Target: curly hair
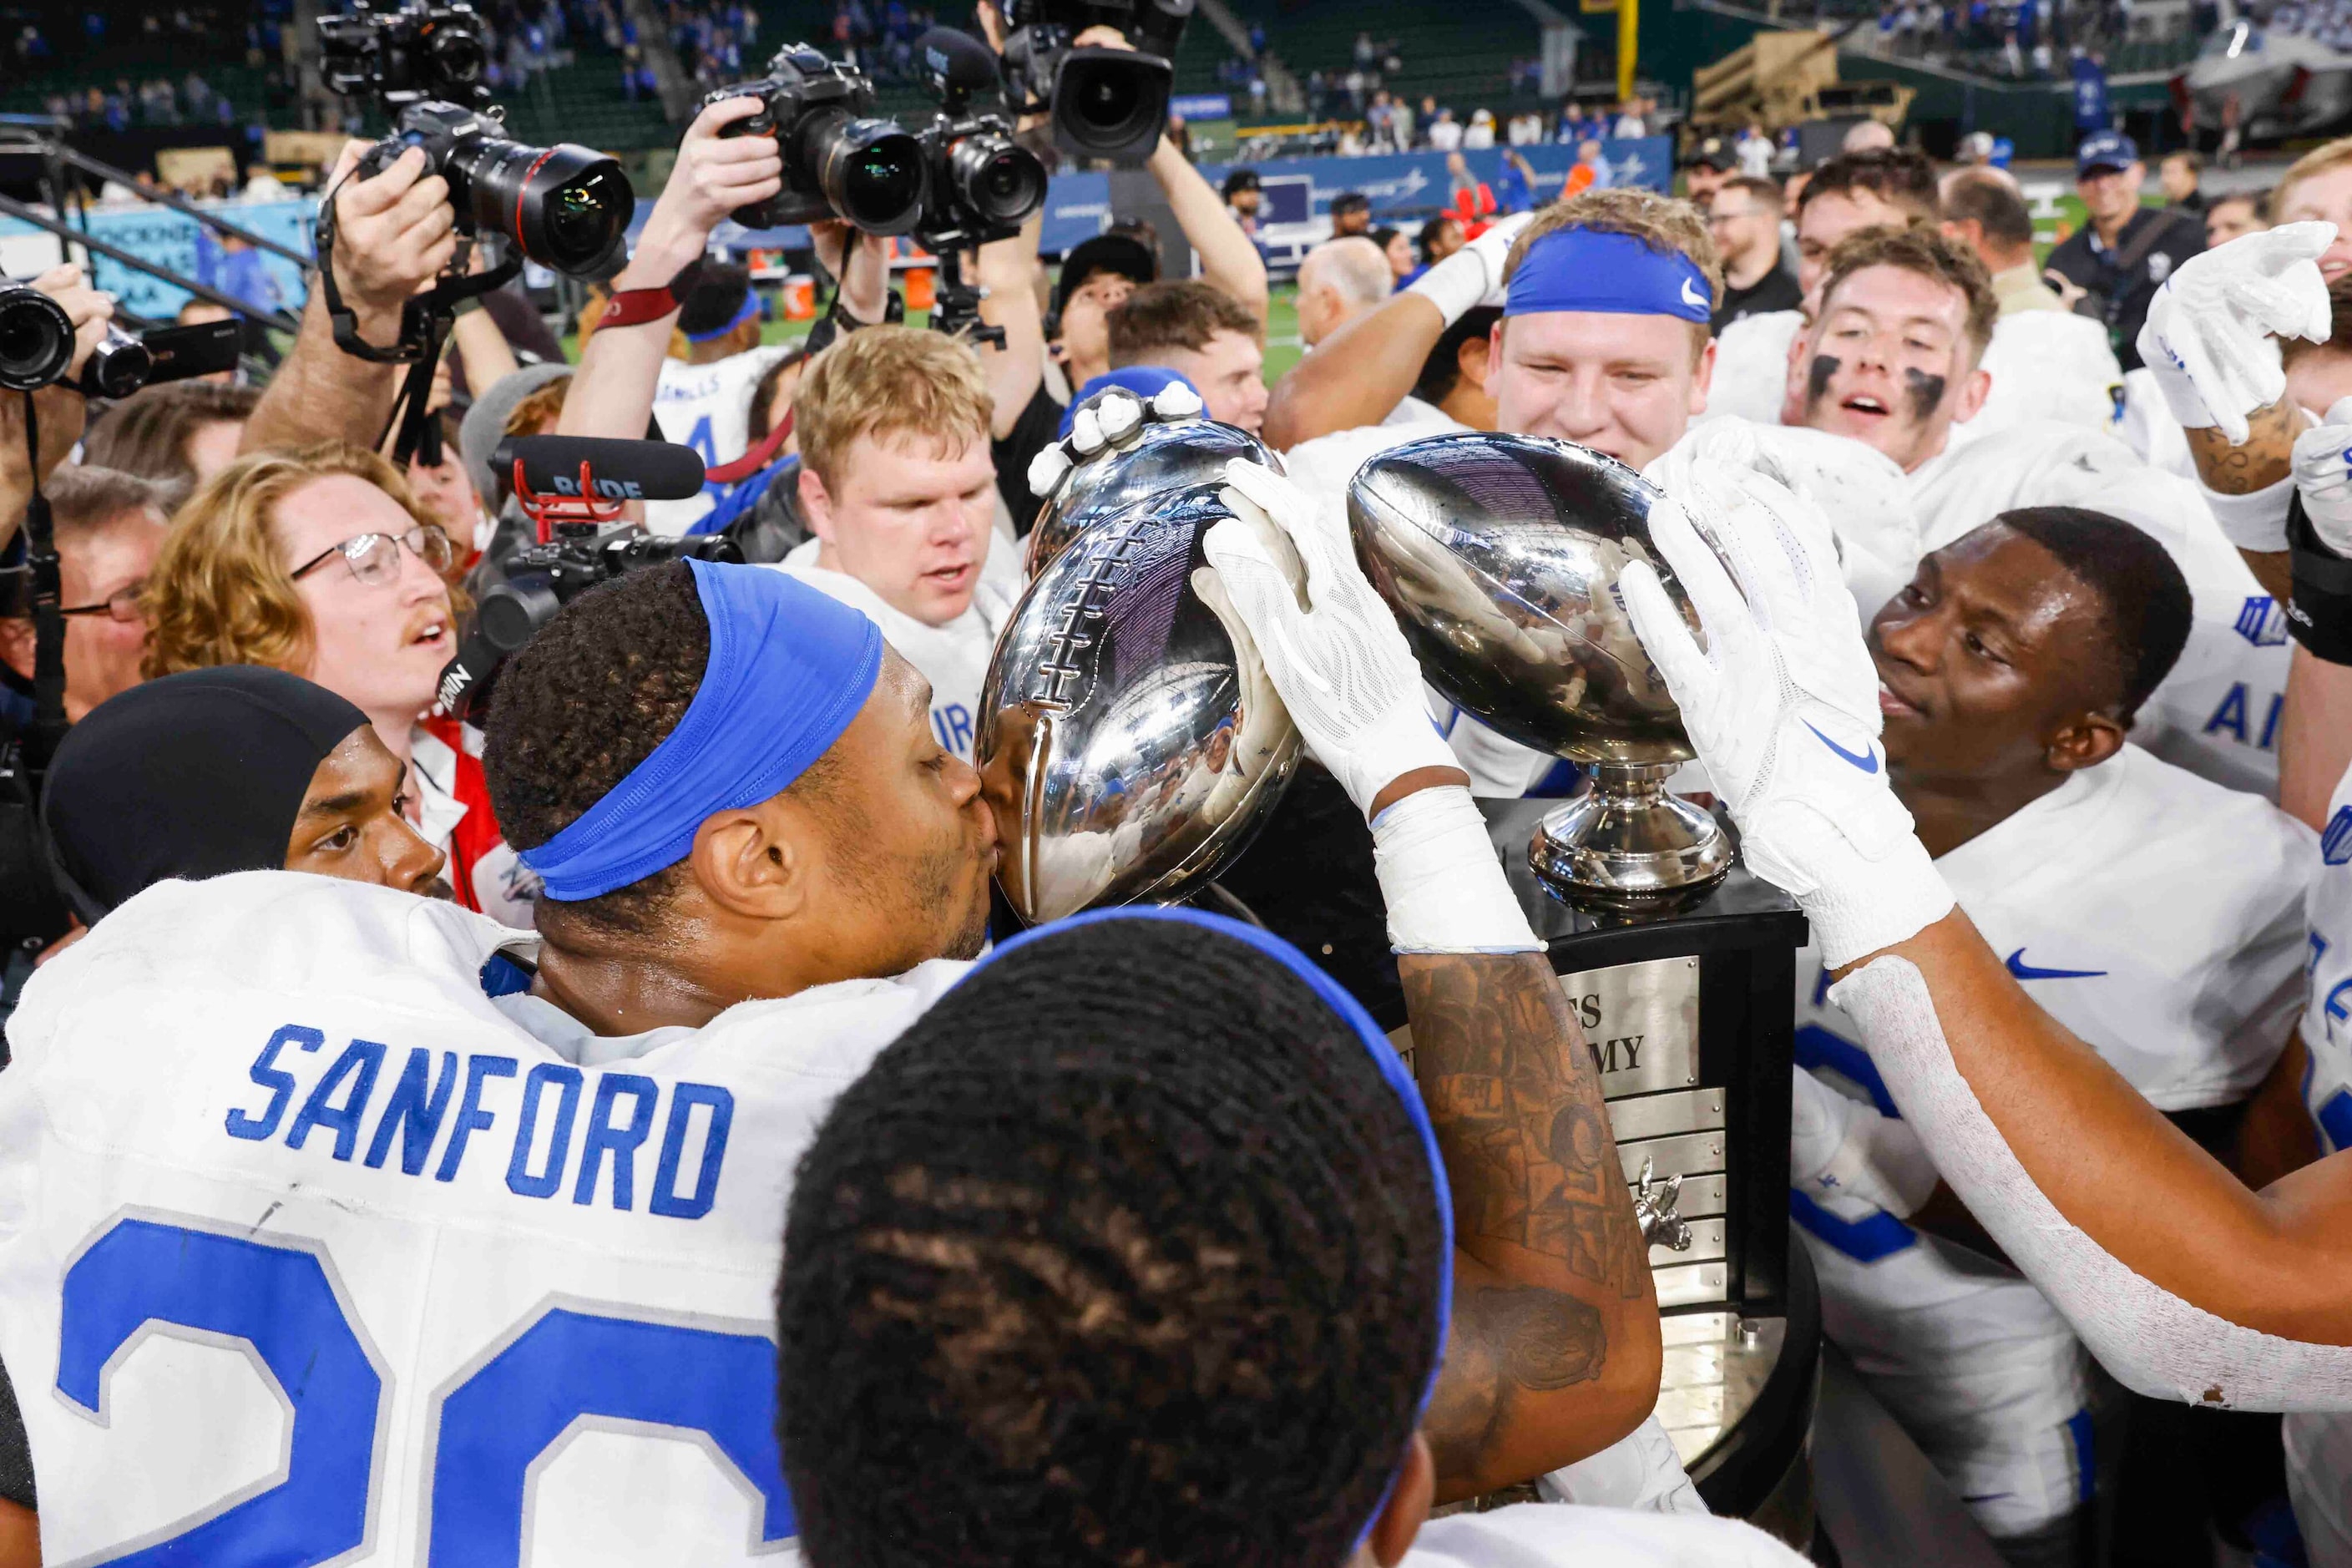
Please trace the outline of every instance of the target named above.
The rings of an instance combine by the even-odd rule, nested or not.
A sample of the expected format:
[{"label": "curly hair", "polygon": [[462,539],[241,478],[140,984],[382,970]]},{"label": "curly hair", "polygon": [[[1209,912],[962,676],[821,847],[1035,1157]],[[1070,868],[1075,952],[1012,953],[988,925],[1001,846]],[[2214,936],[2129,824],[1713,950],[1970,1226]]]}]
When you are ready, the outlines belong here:
[{"label": "curly hair", "polygon": [[1224,931],[1171,920],[1124,919],[1061,928],[982,965],[887,1048],[837,1101],[799,1166],[790,1203],[778,1296],[779,1436],[808,1559],[832,1568],[1054,1563],[1067,1568],[1337,1568],[1378,1508],[1412,1435],[1436,1347],[1442,1231],[1429,1163],[1409,1115],[1352,1027],[1279,960]]},{"label": "curly hair", "polygon": [[[709,628],[690,569],[679,561],[624,574],[567,604],[499,673],[486,731],[482,763],[494,812],[509,844],[520,852],[537,848],[583,816],[650,755],[680,722],[703,677],[709,658]],[[567,903],[542,898],[539,917],[621,936],[643,935],[683,873],[683,862],[595,899]]]},{"label": "curly hair", "polygon": [[[194,668],[239,664],[262,665],[300,674],[310,667],[315,631],[309,612],[283,560],[272,526],[277,508],[295,490],[318,479],[340,475],[358,478],[387,494],[419,525],[440,526],[438,519],[417,503],[399,470],[374,452],[332,443],[297,452],[247,456],[216,474],[180,508],[148,579],[143,601],[151,628],[142,670],[150,679]],[[453,592],[453,607],[467,607]]]}]

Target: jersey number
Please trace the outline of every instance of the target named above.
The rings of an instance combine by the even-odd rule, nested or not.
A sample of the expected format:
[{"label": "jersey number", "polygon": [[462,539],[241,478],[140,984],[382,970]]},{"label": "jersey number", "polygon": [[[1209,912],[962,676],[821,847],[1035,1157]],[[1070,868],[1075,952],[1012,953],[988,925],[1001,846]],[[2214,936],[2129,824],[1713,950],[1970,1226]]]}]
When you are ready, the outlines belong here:
[{"label": "jersey number", "polygon": [[718,461],[715,453],[715,442],[711,416],[706,415],[698,419],[686,444],[699,453],[707,467],[716,466]]},{"label": "jersey number", "polygon": [[[192,1564],[299,1568],[330,1562],[367,1540],[384,1383],[319,1253],[140,1218],[121,1218],[79,1256],[64,1279],[58,1391],[103,1422],[110,1367],[154,1323],[247,1349],[266,1368],[293,1412],[284,1479],[265,1490],[209,1512],[169,1536],[107,1561],[125,1568]],[[656,1425],[700,1434],[759,1491],[763,1543],[781,1542],[796,1533],[769,1399],[745,1394],[774,1387],[774,1345],[765,1337],[556,1308],[536,1316],[438,1400],[434,1420],[430,1564],[519,1564],[528,1469],[575,1426]]]}]

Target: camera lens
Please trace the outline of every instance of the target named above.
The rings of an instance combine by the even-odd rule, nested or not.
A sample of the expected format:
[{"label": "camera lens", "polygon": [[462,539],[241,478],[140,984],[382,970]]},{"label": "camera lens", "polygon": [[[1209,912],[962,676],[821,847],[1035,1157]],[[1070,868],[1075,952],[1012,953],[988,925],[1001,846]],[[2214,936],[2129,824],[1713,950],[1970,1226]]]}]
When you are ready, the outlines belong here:
[{"label": "camera lens", "polygon": [[0,386],[12,390],[32,390],[50,384],[63,375],[73,359],[74,331],[70,317],[55,300],[26,285],[0,279]]},{"label": "camera lens", "polygon": [[866,233],[888,236],[910,233],[919,221],[929,184],[921,142],[890,121],[873,118],[845,121],[834,120],[814,128],[810,139],[819,184],[833,209]]},{"label": "camera lens", "polygon": [[435,28],[426,38],[426,55],[443,89],[470,87],[481,81],[486,72],[487,58],[481,40],[470,32],[446,26]]},{"label": "camera lens", "polygon": [[633,190],[615,161],[573,143],[543,149],[488,138],[460,151],[451,161],[466,187],[466,201],[478,232],[503,234],[517,241],[527,257],[556,270],[576,276],[594,276],[620,252],[635,203]]},{"label": "camera lens", "polygon": [[1156,145],[1167,119],[1173,73],[1168,61],[1134,52],[1091,47],[1069,51],[1058,69],[1052,100],[1055,138],[1068,152],[1127,163],[1141,162]]},{"label": "camera lens", "polygon": [[146,384],[153,370],[152,356],[142,342],[117,329],[110,329],[85,364],[81,383],[90,394],[108,398],[124,398]]},{"label": "camera lens", "polygon": [[961,199],[992,224],[1019,224],[1042,205],[1046,195],[1047,177],[1042,163],[1034,154],[1003,138],[992,135],[973,135],[956,143],[949,164]]}]

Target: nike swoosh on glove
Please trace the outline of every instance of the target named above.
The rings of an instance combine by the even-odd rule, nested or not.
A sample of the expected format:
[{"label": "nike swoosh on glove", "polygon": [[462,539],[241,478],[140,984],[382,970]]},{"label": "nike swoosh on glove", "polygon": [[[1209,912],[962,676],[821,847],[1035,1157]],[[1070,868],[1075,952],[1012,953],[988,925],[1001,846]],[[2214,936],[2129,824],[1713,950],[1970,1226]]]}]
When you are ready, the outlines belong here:
[{"label": "nike swoosh on glove", "polygon": [[1741,854],[1754,872],[1795,897],[1810,919],[1826,963],[1834,968],[1906,939],[1951,910],[1953,899],[1912,832],[1912,818],[1890,790],[1881,749],[1877,677],[1861,636],[1858,613],[1837,572],[1821,515],[1766,476],[1698,461],[1684,493],[1652,508],[1651,539],[1686,592],[1706,637],[1702,646],[1647,562],[1628,564],[1620,585],[1633,628],[1677,701],[1687,735],[1742,833]]},{"label": "nike swoosh on glove", "polygon": [[2176,418],[2185,428],[2220,427],[2231,446],[2243,445],[2250,437],[2249,415],[2277,403],[2285,392],[2284,374],[2274,337],[2298,337],[2324,342],[2331,331],[2330,301],[2315,259],[2335,241],[2336,226],[2328,223],[2305,220],[2243,237],[2189,258],[2174,271],[2155,295],[2137,341],[2138,353],[2156,378]]},{"label": "nike swoosh on glove", "polygon": [[2325,423],[2304,431],[2293,447],[2293,476],[2306,515],[2320,541],[2337,555],[2352,559],[2352,396],[2340,400],[2327,411]]}]

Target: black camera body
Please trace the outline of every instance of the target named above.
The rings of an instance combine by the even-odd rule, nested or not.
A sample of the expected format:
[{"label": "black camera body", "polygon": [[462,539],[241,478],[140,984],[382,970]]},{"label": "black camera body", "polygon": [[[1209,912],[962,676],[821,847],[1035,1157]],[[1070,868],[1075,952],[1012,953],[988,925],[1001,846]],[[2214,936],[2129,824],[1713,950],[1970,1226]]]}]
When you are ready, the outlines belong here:
[{"label": "black camera body", "polygon": [[795,43],[777,51],[765,79],[723,87],[706,96],[702,107],[740,95],[760,99],[761,110],[722,128],[721,136],[767,135],[774,137],[783,162],[782,188],[774,197],[737,209],[733,219],[750,229],[770,228],[839,217],[869,233],[891,237],[913,232],[924,211],[928,171],[923,150],[915,138],[889,121],[873,117],[874,95],[870,81],[855,68],[833,61],[810,46]]},{"label": "black camera body", "polygon": [[[242,328],[233,320],[156,329],[137,337],[111,326],[88,358],[72,388],[90,397],[122,398],[149,384],[236,368]],[[0,391],[33,391],[63,380],[76,347],[73,323],[62,306],[26,283],[0,276]]]},{"label": "black camera body", "polygon": [[490,97],[484,80],[489,58],[478,16],[467,4],[435,5],[417,0],[385,13],[372,9],[364,0],[359,0],[351,14],[318,17],[323,79],[340,95],[372,98],[389,108],[428,100],[446,100],[477,106]]},{"label": "black camera body", "polygon": [[1013,140],[1013,121],[1002,111],[1003,91],[996,58],[977,40],[951,29],[934,27],[917,41],[929,88],[941,101],[941,110],[919,133],[928,169],[929,197],[916,234],[926,249],[943,255],[1013,237],[1046,198],[1048,175],[1039,158]]},{"label": "black camera body", "polygon": [[[1171,58],[1195,0],[1013,0],[1009,17],[1013,28],[1003,47],[1004,65],[1025,113],[1049,109],[1055,144],[1071,156],[1138,165],[1150,156],[1166,127],[1173,84]],[[1116,28],[1135,47],[1130,50],[1071,46],[1075,36],[1098,25]]]},{"label": "black camera body", "polygon": [[426,100],[398,107],[392,133],[367,151],[358,166],[357,178],[373,177],[413,146],[426,154],[425,174],[440,174],[447,183],[458,232],[469,236],[499,236],[512,241],[530,258],[559,272],[583,277],[607,276],[625,251],[627,225],[635,208],[635,194],[616,161],[575,143],[541,149],[506,138],[501,120],[453,102]]}]

